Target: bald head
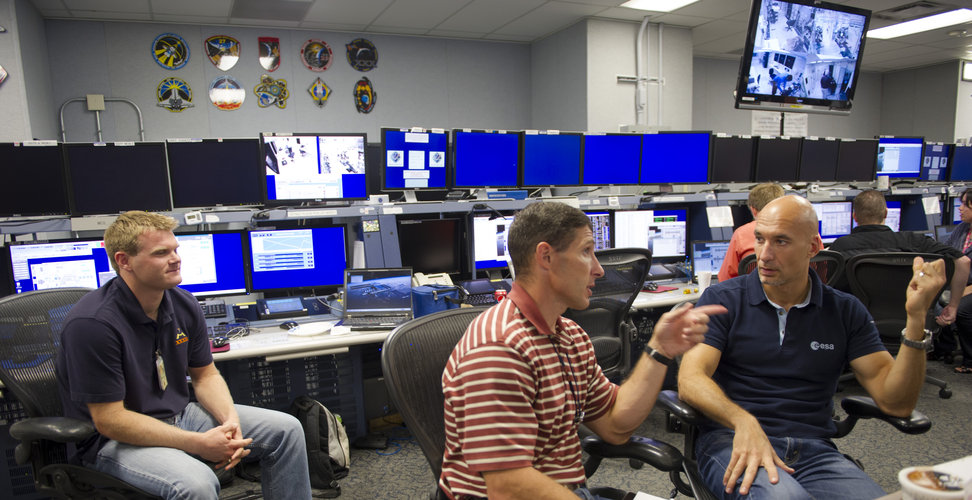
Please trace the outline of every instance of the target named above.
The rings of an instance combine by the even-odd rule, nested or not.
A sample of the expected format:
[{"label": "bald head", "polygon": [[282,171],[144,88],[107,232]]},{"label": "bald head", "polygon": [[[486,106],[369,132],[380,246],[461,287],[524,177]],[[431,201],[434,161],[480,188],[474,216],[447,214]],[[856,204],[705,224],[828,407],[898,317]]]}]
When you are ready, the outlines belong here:
[{"label": "bald head", "polygon": [[757,217],[757,224],[764,223],[780,224],[791,227],[795,233],[815,239],[819,236],[817,215],[811,203],[804,197],[797,195],[787,195],[769,202],[759,213]]}]

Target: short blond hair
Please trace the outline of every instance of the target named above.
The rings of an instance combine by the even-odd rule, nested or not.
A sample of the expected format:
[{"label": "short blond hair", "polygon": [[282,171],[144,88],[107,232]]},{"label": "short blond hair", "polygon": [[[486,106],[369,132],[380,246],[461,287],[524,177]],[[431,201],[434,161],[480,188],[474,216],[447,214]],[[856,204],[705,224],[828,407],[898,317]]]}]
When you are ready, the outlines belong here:
[{"label": "short blond hair", "polygon": [[173,231],[179,224],[174,218],[159,214],[140,211],[129,211],[120,215],[106,230],[104,234],[105,248],[110,262],[115,272],[120,272],[113,256],[120,251],[130,255],[135,255],[139,252],[138,243],[138,238],[146,232],[155,230],[162,231]]},{"label": "short blond hair", "polygon": [[761,183],[756,186],[750,191],[747,202],[747,205],[758,212],[762,210],[768,203],[778,198],[782,197],[785,193],[784,189],[779,184],[773,183]]}]

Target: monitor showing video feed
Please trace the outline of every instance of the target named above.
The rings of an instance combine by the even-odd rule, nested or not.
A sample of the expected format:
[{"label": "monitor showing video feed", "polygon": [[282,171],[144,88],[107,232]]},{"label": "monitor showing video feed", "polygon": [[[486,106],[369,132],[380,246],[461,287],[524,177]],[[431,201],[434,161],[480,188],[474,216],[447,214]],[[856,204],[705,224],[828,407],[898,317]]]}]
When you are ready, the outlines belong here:
[{"label": "monitor showing video feed", "polygon": [[595,251],[612,248],[611,213],[607,211],[587,211],[586,214],[591,221],[593,236],[595,244]]},{"label": "monitor showing video feed", "polygon": [[669,258],[670,262],[684,260],[687,250],[687,209],[657,209],[649,210],[615,211],[615,248],[646,248],[652,251],[652,260]]},{"label": "monitor showing video feed", "polygon": [[716,136],[712,137],[712,163],[710,177],[710,183],[745,183],[753,181],[753,172],[755,160],[755,138],[747,136]]},{"label": "monitor showing video feed", "polygon": [[447,188],[448,144],[448,133],[443,130],[402,129],[382,128],[383,166],[383,190],[442,189]]},{"label": "monitor showing video feed", "polygon": [[20,143],[0,143],[0,165],[3,165],[3,181],[0,185],[0,217],[27,216],[45,216],[66,215],[70,213],[66,180],[61,147],[56,141],[27,141]]},{"label": "monitor showing video feed", "polygon": [[922,162],[923,138],[917,137],[880,137],[877,154],[877,175],[898,178],[919,178]]},{"label": "monitor showing video feed", "polygon": [[802,143],[799,172],[799,181],[816,182],[833,182],[836,177],[838,159],[839,141],[831,139],[815,139],[805,138]]},{"label": "monitor showing video feed", "polygon": [[756,182],[789,182],[798,180],[798,169],[800,158],[800,150],[801,140],[796,138],[768,137],[760,137],[757,143],[756,163],[754,178]]},{"label": "monitor showing video feed", "polygon": [[850,234],[852,226],[852,201],[842,201],[840,202],[817,202],[812,204],[817,213],[819,233],[824,243],[828,243],[832,242],[837,238],[845,235]]},{"label": "monitor showing video feed", "polygon": [[72,214],[76,216],[107,214],[116,214],[131,210],[158,211],[170,211],[171,207],[165,147],[163,142],[118,142],[114,143],[65,143],[63,148],[69,179]]},{"label": "monitor showing video feed", "polygon": [[311,288],[342,285],[347,261],[344,226],[327,226],[295,229],[260,229],[248,231],[250,284],[252,292],[258,292],[304,288]]},{"label": "monitor showing video feed", "polygon": [[639,174],[641,156],[642,136],[637,134],[586,134],[583,140],[583,184],[589,186],[638,184]]},{"label": "monitor showing video feed", "polygon": [[190,139],[180,140],[168,139],[166,147],[174,208],[185,208],[223,206],[257,206],[263,203],[263,166],[260,161],[260,142],[256,139]]},{"label": "monitor showing video feed", "polygon": [[507,268],[507,238],[509,229],[514,219],[513,215],[501,217],[486,215],[476,215],[472,217],[473,225],[472,237],[473,241],[473,260],[475,270],[484,269],[498,269]]},{"label": "monitor showing video feed", "polygon": [[198,297],[223,295],[246,294],[246,277],[244,259],[243,231],[220,231],[218,232],[202,232],[176,233],[175,236],[179,244],[178,253],[181,258],[181,267],[182,281],[179,286]]},{"label": "monitor showing video feed", "polygon": [[397,221],[398,225],[398,239],[402,265],[412,268],[414,272],[429,274],[445,273],[452,274],[461,272],[462,248],[465,227],[462,219],[454,218],[418,219],[399,217]]},{"label": "monitor showing video feed", "polygon": [[837,171],[835,181],[840,182],[869,182],[875,180],[875,172],[878,141],[870,139],[841,139],[839,143]]},{"label": "monitor showing video feed", "polygon": [[948,181],[948,165],[951,151],[954,146],[950,144],[934,143],[930,143],[925,145],[923,158],[919,180],[930,181]]},{"label": "monitor showing video feed", "polygon": [[514,187],[518,186],[519,170],[520,140],[521,134],[517,132],[494,132],[454,130],[453,142],[454,154],[453,170],[454,174],[453,187],[460,188]]},{"label": "monitor showing video feed", "polygon": [[522,180],[520,185],[526,187],[575,186],[580,184],[581,156],[581,145],[582,135],[578,133],[554,133],[542,131],[538,132],[528,131],[523,133],[522,142],[521,169]]},{"label": "monitor showing video feed", "polygon": [[366,134],[303,134],[279,135],[261,134],[262,157],[265,169],[266,203],[272,205],[282,205],[333,200],[346,200],[365,199],[367,195],[365,163]]},{"label": "monitor showing video feed", "polygon": [[861,56],[870,18],[870,11],[859,8],[811,0],[753,0],[748,31],[737,83],[735,104],[737,108],[842,114],[849,114],[860,75]]},{"label": "monitor showing video feed", "polygon": [[972,146],[956,146],[953,151],[952,156],[951,166],[949,170],[949,181],[972,181]]},{"label": "monitor showing video feed", "polygon": [[643,138],[640,180],[642,184],[669,184],[708,183],[711,132],[705,132],[666,132],[655,134],[645,134]]},{"label": "monitor showing video feed", "polygon": [[44,242],[14,243],[9,246],[9,264],[15,293],[56,288],[75,287],[98,288],[116,275],[110,264],[108,256],[101,238]]}]

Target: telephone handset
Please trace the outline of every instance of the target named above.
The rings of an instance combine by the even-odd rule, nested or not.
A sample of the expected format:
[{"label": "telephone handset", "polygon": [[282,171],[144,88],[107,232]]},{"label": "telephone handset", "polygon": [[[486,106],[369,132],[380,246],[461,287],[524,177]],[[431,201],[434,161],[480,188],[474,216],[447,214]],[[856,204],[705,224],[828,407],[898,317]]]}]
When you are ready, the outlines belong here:
[{"label": "telephone handset", "polygon": [[448,273],[428,274],[428,275],[418,272],[413,274],[412,282],[413,286],[419,286],[435,284],[451,286],[454,285]]}]

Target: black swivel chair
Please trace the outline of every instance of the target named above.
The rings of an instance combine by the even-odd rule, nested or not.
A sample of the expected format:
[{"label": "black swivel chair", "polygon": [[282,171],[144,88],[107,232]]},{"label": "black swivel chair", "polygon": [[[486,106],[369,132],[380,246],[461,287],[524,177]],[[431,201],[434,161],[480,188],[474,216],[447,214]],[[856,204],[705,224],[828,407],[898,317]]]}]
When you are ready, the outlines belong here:
[{"label": "black swivel chair", "polygon": [[[936,254],[901,252],[890,252],[886,253],[869,253],[854,255],[847,260],[847,277],[852,293],[865,305],[872,316],[885,346],[892,355],[896,355],[900,346],[900,336],[906,322],[906,317],[904,313],[906,297],[905,290],[913,275],[913,261],[915,256],[920,256],[926,261],[943,258]],[[940,388],[939,396],[944,399],[950,398],[952,393],[945,381],[926,374],[925,381]],[[954,269],[954,260],[944,259],[946,271],[946,283],[941,291],[948,288]]]},{"label": "black swivel chair", "polygon": [[[845,261],[843,255],[839,252],[827,250],[820,250],[815,256],[811,258],[810,266],[817,274],[823,283],[832,285],[841,278],[845,267]],[[738,268],[738,275],[750,274],[756,267],[756,257],[755,253],[751,253],[743,258],[740,262]]]},{"label": "black swivel chair", "polygon": [[[405,423],[417,440],[429,464],[436,484],[440,475],[445,441],[441,377],[449,356],[468,326],[484,309],[480,308],[459,308],[431,314],[410,321],[396,328],[387,338],[382,349],[382,368],[390,398],[401,414]],[[605,443],[596,436],[588,436],[582,440],[582,448],[591,456],[585,464],[585,471],[588,476],[593,474],[603,458],[623,458],[640,461],[670,474],[674,480],[683,469],[681,453],[671,445],[646,438],[632,437],[627,444],[617,446]],[[439,500],[447,498],[437,486],[430,495],[430,499]],[[619,498],[617,490],[601,490],[600,494]]]},{"label": "black swivel chair", "polygon": [[651,265],[651,250],[636,248],[605,249],[595,253],[604,271],[604,275],[596,280],[588,308],[583,310],[568,309],[564,316],[577,322],[590,335],[598,363],[608,378],[617,382],[623,379],[631,367],[631,346],[637,335],[637,329],[629,318],[629,312],[632,304],[643,288]]}]

